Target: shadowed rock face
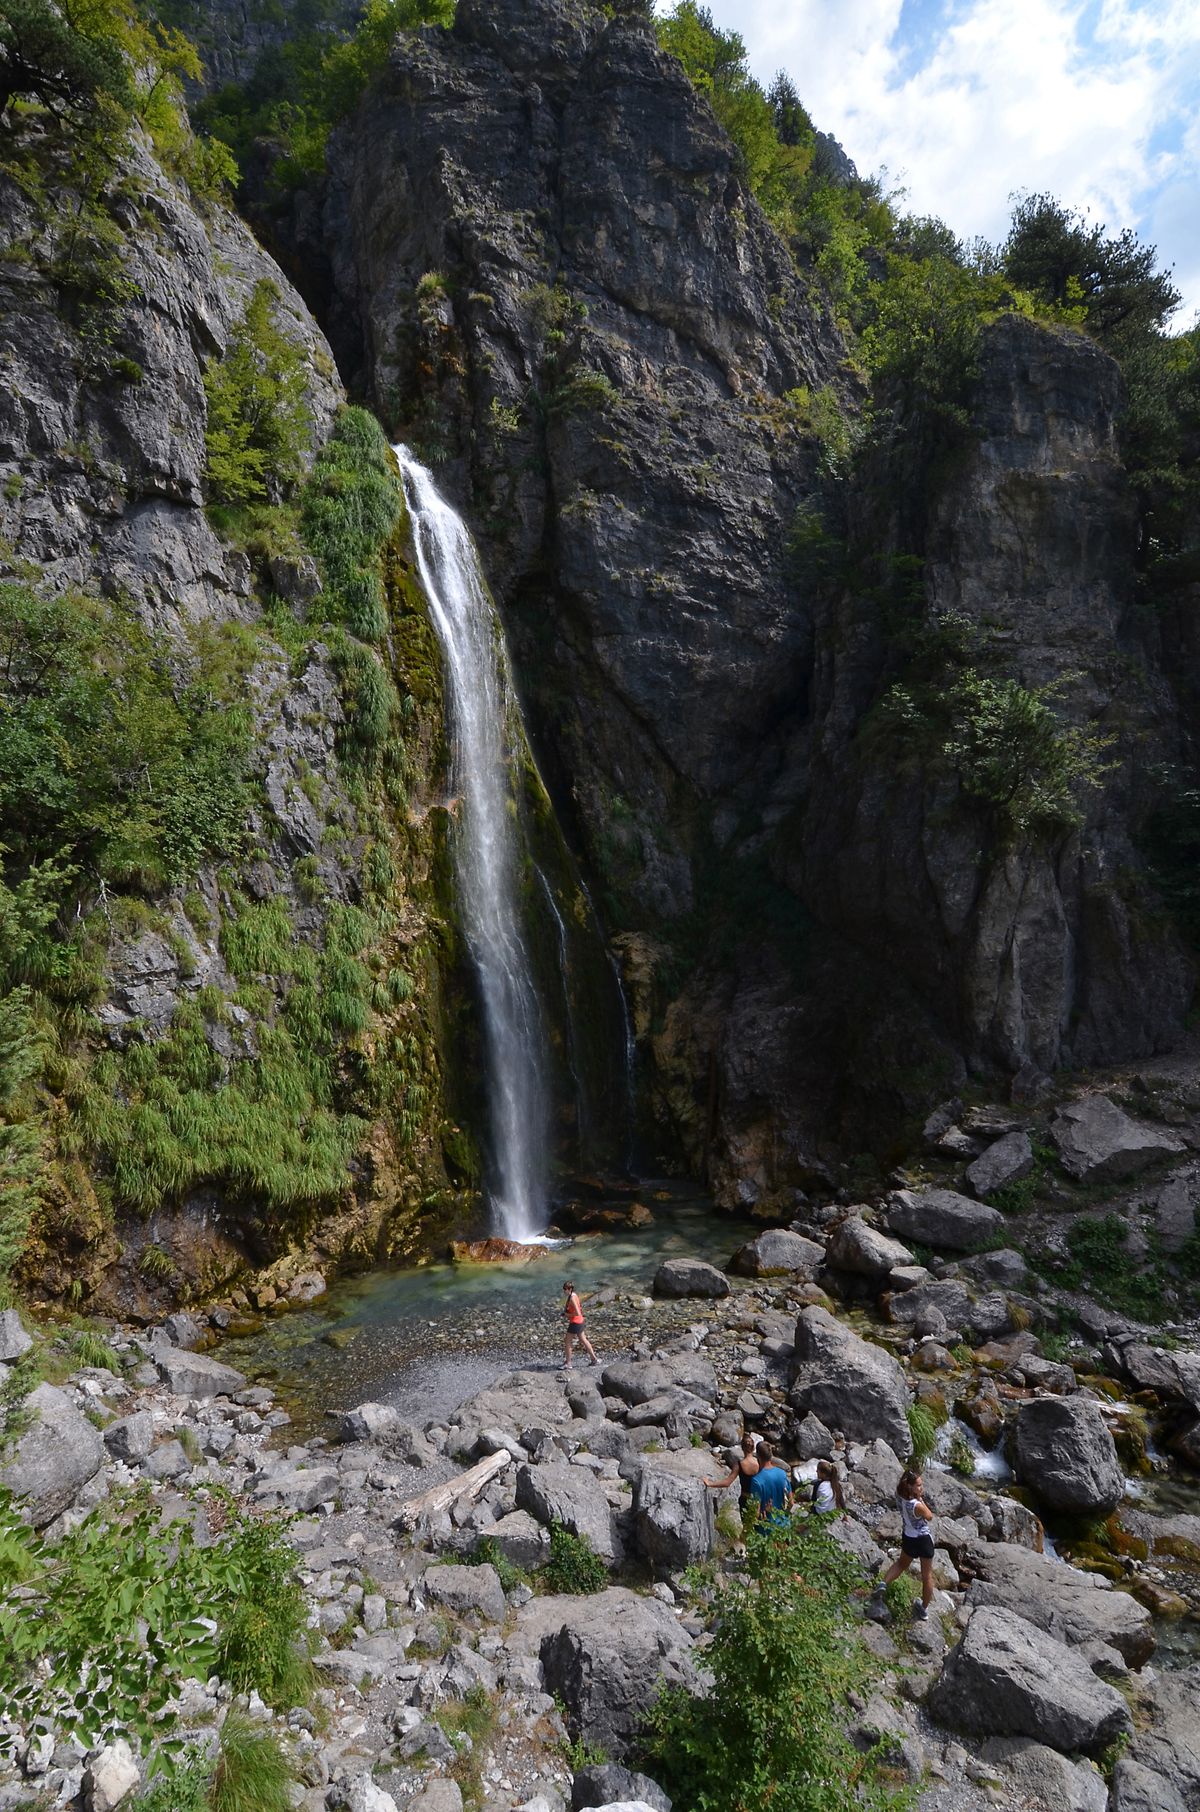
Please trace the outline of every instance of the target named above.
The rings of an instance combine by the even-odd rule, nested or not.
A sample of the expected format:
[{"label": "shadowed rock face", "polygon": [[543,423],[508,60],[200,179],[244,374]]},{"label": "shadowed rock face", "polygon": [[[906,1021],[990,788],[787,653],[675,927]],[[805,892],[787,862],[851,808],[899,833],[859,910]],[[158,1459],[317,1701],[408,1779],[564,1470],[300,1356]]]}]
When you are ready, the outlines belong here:
[{"label": "shadowed rock face", "polygon": [[[643,27],[569,0],[462,0],[454,30],[401,37],[387,72],[334,143],[322,223],[306,221],[296,251],[350,382],[441,468],[476,528],[512,640],[540,756],[603,905],[630,987],[660,1143],[683,1149],[726,1201],[786,1204],[839,1145],[879,1142],[967,1065],[1013,1072],[1147,1052],[1172,1039],[1191,983],[1171,934],[1141,908],[1130,829],[1138,788],[1122,762],[1087,799],[1085,825],[1037,848],[1003,849],[951,778],[924,779],[862,733],[896,666],[878,597],[800,578],[788,559],[789,531],[816,489],[816,444],[793,427],[789,391],[831,389],[852,414],[861,400],[818,284],[806,283],[740,183],[731,149],[682,74]],[[928,608],[999,626],[1006,669],[1031,687],[1063,679],[1062,708],[1075,723],[1131,722],[1142,753],[1171,744],[1162,684],[1125,653],[1132,588],[1132,513],[1115,437],[1121,385],[1113,362],[1081,338],[1012,316],[985,330],[972,440],[917,504]],[[846,489],[843,515],[880,548],[900,549],[890,500]]]}]

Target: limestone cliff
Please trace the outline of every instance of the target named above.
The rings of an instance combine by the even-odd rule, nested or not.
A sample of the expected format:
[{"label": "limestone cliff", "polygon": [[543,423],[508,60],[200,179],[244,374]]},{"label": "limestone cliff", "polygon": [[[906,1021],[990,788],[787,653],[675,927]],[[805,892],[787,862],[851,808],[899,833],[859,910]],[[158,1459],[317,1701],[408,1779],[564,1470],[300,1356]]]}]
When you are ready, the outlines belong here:
[{"label": "limestone cliff", "polygon": [[900,531],[890,473],[835,484],[832,510],[849,545],[923,560],[922,615],[982,625],[1005,672],[1031,689],[1058,680],[1064,714],[1112,751],[1080,824],[1014,841],[935,762],[901,761],[871,726],[901,667],[894,623],[871,585],[813,576],[794,556],[794,527],[830,507],[831,484],[797,398],[825,391],[852,417],[862,392],[817,280],[799,272],[740,180],[736,157],[705,105],[644,24],[558,0],[499,6],[462,0],[453,31],[405,34],[353,123],[333,138],[321,233],[302,236],[300,253],[347,379],[441,466],[477,526],[514,643],[543,764],[592,874],[634,998],[657,1148],[682,1148],[725,1198],[785,1205],[834,1155],[885,1150],[930,1096],[971,1069],[1022,1075],[1160,1049],[1179,1033],[1191,971],[1143,882],[1132,836],[1143,801],[1138,771],[1173,743],[1164,687],[1139,648],[1132,610],[1132,516],[1115,430],[1120,384],[1114,364],[1083,337],[1008,316],[985,333],[965,450],[938,470]]}]

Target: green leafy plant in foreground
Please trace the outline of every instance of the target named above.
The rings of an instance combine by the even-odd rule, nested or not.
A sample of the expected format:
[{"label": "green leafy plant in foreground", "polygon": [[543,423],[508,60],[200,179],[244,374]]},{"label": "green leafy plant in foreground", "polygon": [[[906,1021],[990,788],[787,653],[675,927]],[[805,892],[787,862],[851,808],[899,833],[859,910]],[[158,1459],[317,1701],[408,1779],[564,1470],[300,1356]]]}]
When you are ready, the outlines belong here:
[{"label": "green leafy plant in foreground", "polygon": [[[144,1488],[98,1509],[52,1549],[23,1525],[7,1495],[0,1499],[0,1602],[0,1717],[27,1725],[41,1718],[92,1748],[123,1734],[169,1769],[180,1756],[168,1703],[184,1679],[219,1675],[238,1690],[257,1690],[268,1703],[283,1709],[308,1696],[312,1683],[304,1648],[306,1602],[294,1576],[295,1557],[282,1537],[279,1523],[232,1514],[212,1544],[202,1548],[188,1519],[168,1523]],[[214,1524],[226,1513],[223,1499],[209,1498],[207,1511]]]},{"label": "green leafy plant in foreground", "polygon": [[843,1729],[847,1696],[867,1683],[874,1663],[846,1616],[846,1594],[862,1580],[859,1565],[832,1542],[827,1531],[814,1526],[774,1525],[753,1532],[748,1540],[747,1577],[728,1584],[717,1600],[712,1642],[704,1658],[714,1682],[708,1696],[696,1697],[677,1687],[662,1693],[650,1716],[642,1758],[681,1812],[759,1812],[766,1805],[792,1812],[853,1812],[912,1804],[908,1794],[893,1792],[878,1780],[873,1756],[856,1753]]}]

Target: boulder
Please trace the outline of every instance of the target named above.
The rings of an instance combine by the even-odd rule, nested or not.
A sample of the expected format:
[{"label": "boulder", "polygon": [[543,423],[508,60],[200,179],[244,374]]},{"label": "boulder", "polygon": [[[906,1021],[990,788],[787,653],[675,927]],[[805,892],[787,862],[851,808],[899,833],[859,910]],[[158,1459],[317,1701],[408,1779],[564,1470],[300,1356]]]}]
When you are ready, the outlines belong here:
[{"label": "boulder", "polygon": [[1190,1350],[1169,1351],[1153,1345],[1140,1336],[1110,1340],[1104,1347],[1104,1359],[1109,1368],[1128,1378],[1138,1389],[1149,1390],[1168,1401],[1185,1403],[1200,1415],[1200,1353]]},{"label": "boulder", "polygon": [[534,1517],[524,1510],[515,1510],[497,1519],[486,1529],[486,1536],[495,1543],[500,1554],[514,1565],[527,1570],[533,1570],[545,1564],[549,1557],[549,1539],[547,1531]]},{"label": "boulder", "polygon": [[1172,1784],[1190,1811],[1200,1805],[1200,1665],[1194,1663],[1186,1669],[1160,1672],[1144,1691],[1145,1727],[1137,1731],[1125,1758]]},{"label": "boulder", "polygon": [[1009,1611],[989,1608],[973,1611],[962,1641],[949,1653],[927,1702],[935,1719],[967,1734],[985,1736],[1026,1736],[1062,1752],[1100,1750],[1133,1727],[1128,1705],[1116,1690],[1094,1674],[1086,1661],[1063,1643]]},{"label": "boulder", "polygon": [[810,1412],[795,1427],[792,1440],[797,1459],[802,1462],[814,1459],[830,1459],[834,1452],[834,1441],[831,1432],[821,1420]]},{"label": "boulder", "polygon": [[170,1314],[163,1323],[162,1330],[166,1340],[172,1347],[189,1352],[197,1350],[204,1342],[207,1331],[205,1325],[194,1316],[181,1310]]},{"label": "boulder", "polygon": [[693,1427],[702,1426],[705,1430],[710,1426],[713,1413],[713,1404],[680,1387],[674,1387],[629,1408],[625,1416],[626,1425],[630,1428],[658,1425],[667,1429],[670,1434],[690,1432]]},{"label": "boulder", "polygon": [[176,1439],[164,1443],[153,1450],[142,1463],[142,1473],[160,1482],[184,1477],[192,1470],[192,1463],[181,1442]]},{"label": "boulder", "polygon": [[510,1435],[518,1439],[523,1431],[536,1426],[552,1432],[569,1426],[576,1418],[558,1380],[544,1372],[518,1371],[504,1375],[483,1391],[463,1403],[454,1411],[450,1421],[448,1452],[453,1456],[475,1459],[484,1451],[480,1443],[484,1433]]},{"label": "boulder", "polygon": [[946,1328],[963,1329],[970,1310],[970,1299],[965,1285],[957,1279],[945,1279],[918,1284],[911,1288],[890,1294],[887,1304],[887,1316],[894,1323],[912,1327],[932,1314],[940,1314]]},{"label": "boulder", "polygon": [[140,1784],[140,1772],[129,1744],[124,1738],[120,1738],[103,1748],[90,1759],[83,1776],[84,1801],[88,1812],[114,1812]]},{"label": "boulder", "polygon": [[[966,1558],[973,1581],[967,1593],[967,1605],[1007,1609],[1074,1648],[1100,1642],[1120,1653],[1131,1667],[1140,1667],[1154,1652],[1155,1638],[1150,1612],[1126,1592],[1116,1590],[1102,1577],[1084,1572],[1015,1543],[1005,1530],[1003,1540],[978,1544],[968,1551]],[[1012,1505],[1012,1499],[991,1499],[992,1504]]]},{"label": "boulder", "polygon": [[72,1505],[81,1489],[95,1476],[106,1458],[103,1437],[61,1389],[42,1382],[24,1400],[24,1410],[35,1419],[19,1437],[0,1471],[0,1483],[24,1502],[34,1528],[43,1528]]},{"label": "boulder", "polygon": [[996,1240],[1005,1228],[1004,1215],[998,1210],[953,1191],[937,1188],[898,1190],[891,1198],[888,1219],[889,1228],[903,1239],[914,1240],[939,1250],[973,1252]]},{"label": "boulder", "polygon": [[606,1395],[620,1398],[629,1405],[637,1405],[674,1388],[680,1388],[714,1405],[719,1395],[719,1386],[711,1360],[694,1353],[668,1353],[649,1361],[626,1361],[607,1366],[602,1373],[601,1384]]},{"label": "boulder", "polygon": [[618,1587],[587,1599],[579,1612],[543,1637],[539,1648],[548,1692],[561,1698],[572,1737],[604,1750],[612,1759],[621,1760],[638,1736],[647,1708],[661,1686],[680,1685],[693,1690],[699,1685],[692,1660],[692,1641],[666,1604]]},{"label": "boulder", "polygon": [[1022,1402],[1016,1417],[1016,1461],[1018,1477],[1047,1507],[1073,1515],[1108,1515],[1123,1496],[1124,1483],[1113,1439],[1096,1404],[1080,1396],[1067,1399],[1050,1396]]},{"label": "boulder", "polygon": [[112,1458],[135,1466],[148,1456],[153,1446],[155,1425],[153,1414],[143,1410],[122,1418],[110,1424],[103,1432],[103,1442]]},{"label": "boulder", "polygon": [[815,1306],[803,1309],[797,1321],[790,1403],[799,1418],[813,1413],[829,1429],[852,1440],[870,1441],[878,1437],[902,1457],[912,1449],[906,1411],[912,1399],[899,1364],[889,1352],[862,1338],[826,1310]]},{"label": "boulder", "polygon": [[712,1265],[699,1260],[680,1258],[664,1260],[653,1278],[652,1292],[656,1297],[671,1298],[721,1298],[730,1295],[731,1286],[725,1274]]},{"label": "boulder", "polygon": [[22,1356],[33,1344],[32,1337],[24,1330],[18,1311],[10,1308],[0,1311],[0,1363],[11,1363]]},{"label": "boulder", "polygon": [[1125,1757],[1118,1760],[1113,1771],[1109,1812],[1189,1812],[1188,1805],[1172,1781],[1136,1761]]},{"label": "boulder", "polygon": [[910,1266],[913,1262],[913,1254],[899,1241],[891,1238],[870,1225],[860,1215],[850,1215],[837,1226],[830,1237],[826,1251],[827,1264],[835,1270],[882,1281],[895,1269]]},{"label": "boulder", "polygon": [[516,1504],[546,1526],[557,1523],[576,1535],[586,1537],[606,1565],[611,1566],[620,1558],[620,1546],[615,1529],[612,1511],[603,1487],[591,1472],[582,1467],[568,1465],[565,1460],[560,1463],[520,1466],[517,1473]]},{"label": "boulder", "polygon": [[698,1479],[685,1477],[649,1462],[643,1465],[635,1481],[633,1499],[634,1537],[640,1555],[659,1573],[675,1572],[709,1557],[713,1550],[715,1529],[712,1492]]},{"label": "boulder", "polygon": [[1011,1132],[994,1142],[967,1168],[966,1179],[974,1195],[982,1199],[999,1190],[1023,1179],[1031,1174],[1034,1166],[1034,1156],[1031,1141],[1025,1132]]},{"label": "boulder", "polygon": [[277,1506],[291,1513],[307,1513],[336,1498],[340,1486],[339,1473],[335,1467],[318,1465],[313,1467],[286,1466],[277,1471],[256,1478],[251,1493],[256,1502]]},{"label": "boulder", "polygon": [[372,1402],[365,1402],[350,1410],[329,1412],[336,1423],[339,1436],[343,1442],[384,1441],[399,1425],[399,1414],[393,1407]]},{"label": "boulder", "polygon": [[426,1597],[460,1614],[477,1613],[490,1622],[502,1623],[505,1613],[505,1595],[495,1568],[490,1565],[469,1566],[450,1564],[429,1566],[423,1578],[422,1585]]},{"label": "boulder", "polygon": [[1042,1744],[1022,1738],[992,1737],[980,1747],[980,1759],[1000,1766],[1005,1777],[1034,1804],[1056,1808],[1054,1812],[1107,1812],[1108,1788],[1101,1771],[1090,1761],[1075,1763]]},{"label": "boulder", "polygon": [[188,1352],[156,1341],[150,1353],[161,1379],[174,1395],[192,1401],[204,1401],[220,1396],[233,1396],[247,1385],[244,1375],[204,1354]]},{"label": "boulder", "polygon": [[1165,1128],[1133,1119],[1106,1096],[1097,1094],[1063,1106],[1049,1129],[1065,1170],[1079,1182],[1111,1181],[1134,1176],[1159,1160],[1186,1151],[1185,1141]]},{"label": "boulder", "polygon": [[811,1282],[825,1259],[824,1246],[793,1231],[776,1228],[763,1231],[736,1252],[730,1262],[729,1269],[737,1275],[752,1277],[795,1274]]},{"label": "boulder", "polygon": [[613,1763],[585,1766],[574,1773],[571,1789],[571,1812],[586,1812],[593,1808],[609,1808],[616,1803],[639,1803],[651,1808],[653,1812],[672,1812],[672,1799],[649,1777]]}]

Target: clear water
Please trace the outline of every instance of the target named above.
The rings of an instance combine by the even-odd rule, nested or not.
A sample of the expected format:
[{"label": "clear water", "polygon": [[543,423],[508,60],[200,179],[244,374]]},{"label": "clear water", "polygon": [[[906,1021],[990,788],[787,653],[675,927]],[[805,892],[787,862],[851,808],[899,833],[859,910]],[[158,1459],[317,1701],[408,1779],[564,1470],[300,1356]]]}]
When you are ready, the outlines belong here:
[{"label": "clear water", "polygon": [[655,1270],[665,1256],[690,1256],[723,1264],[758,1228],[720,1213],[681,1184],[646,1184],[641,1199],[655,1218],[646,1230],[586,1235],[550,1250],[536,1246],[524,1264],[445,1265],[378,1271],[340,1282],[325,1301],[308,1309],[280,1316],[254,1335],[222,1343],[220,1358],[278,1390],[302,1432],[319,1432],[325,1411],[371,1400],[390,1403],[419,1424],[441,1415],[505,1370],[516,1366],[556,1368],[562,1361],[562,1282],[570,1278],[583,1294],[589,1334],[601,1358],[645,1334],[705,1319],[705,1303],[694,1300],[645,1308],[631,1302],[595,1303],[597,1293],[648,1296]]},{"label": "clear water", "polygon": [[430,474],[402,444],[395,447],[411,516],[418,567],[445,662],[452,744],[453,848],[462,925],[479,983],[490,1127],[488,1192],[495,1231],[507,1238],[523,1242],[542,1233],[548,1220],[548,1108],[545,1031],[520,911],[518,883],[519,822],[513,785],[514,757],[526,751],[501,628],[470,536],[460,517],[440,495]]}]

